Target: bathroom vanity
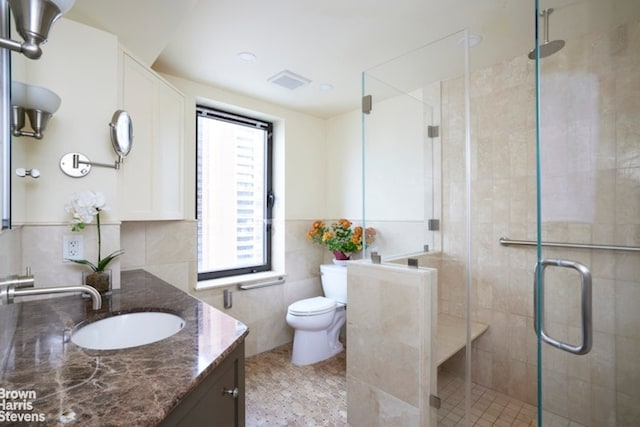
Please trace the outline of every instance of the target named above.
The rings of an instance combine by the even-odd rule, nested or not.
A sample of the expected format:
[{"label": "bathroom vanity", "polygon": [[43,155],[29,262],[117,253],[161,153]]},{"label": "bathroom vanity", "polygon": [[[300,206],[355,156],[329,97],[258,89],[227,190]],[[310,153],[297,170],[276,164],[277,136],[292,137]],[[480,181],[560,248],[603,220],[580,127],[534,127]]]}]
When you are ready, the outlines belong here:
[{"label": "bathroom vanity", "polygon": [[[244,340],[249,331],[244,324],[142,270],[122,272],[122,288],[103,300],[102,309],[93,311],[90,301],[77,295],[18,303],[0,308],[5,311],[2,326],[11,325],[13,334],[4,334],[0,358],[0,424],[7,422],[30,421],[38,425],[72,425],[93,426],[116,425],[146,426],[201,425],[244,425]],[[146,345],[114,350],[89,350],[78,346],[68,339],[78,325],[121,313],[157,310],[172,313],[184,318],[185,325],[179,332],[162,340]],[[11,313],[11,322],[4,322]]]}]

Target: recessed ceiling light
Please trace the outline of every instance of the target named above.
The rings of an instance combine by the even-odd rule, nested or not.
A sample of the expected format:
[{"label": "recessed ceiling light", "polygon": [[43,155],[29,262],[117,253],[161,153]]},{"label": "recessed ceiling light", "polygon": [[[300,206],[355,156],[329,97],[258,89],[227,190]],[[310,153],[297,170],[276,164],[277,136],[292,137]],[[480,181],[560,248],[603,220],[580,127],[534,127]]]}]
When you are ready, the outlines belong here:
[{"label": "recessed ceiling light", "polygon": [[333,90],[334,86],[330,84],[327,83],[323,83],[319,85],[319,90],[323,92],[327,92]]},{"label": "recessed ceiling light", "polygon": [[240,52],[239,54],[238,52],[238,57],[243,61],[249,63],[255,62],[257,58],[256,55],[250,52]]}]

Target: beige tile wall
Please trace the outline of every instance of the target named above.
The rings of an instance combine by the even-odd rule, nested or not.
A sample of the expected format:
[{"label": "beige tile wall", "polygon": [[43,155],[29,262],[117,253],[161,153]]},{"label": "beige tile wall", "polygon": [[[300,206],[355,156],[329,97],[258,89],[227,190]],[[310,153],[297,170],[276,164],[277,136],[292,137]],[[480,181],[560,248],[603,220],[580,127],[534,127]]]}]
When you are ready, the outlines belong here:
[{"label": "beige tile wall", "polygon": [[[63,236],[68,235],[74,235],[78,234],[71,231],[68,224],[31,224],[16,226],[13,230],[0,232],[0,246],[4,252],[0,263],[0,277],[11,274],[24,273],[28,266],[35,278],[35,287],[74,285],[82,284],[82,271],[89,271],[87,267],[64,260],[63,255]],[[120,248],[120,227],[116,224],[102,224],[101,228],[102,242],[102,254],[106,255]],[[85,230],[79,233],[83,237],[84,258],[97,263],[97,235],[95,225],[89,225]],[[113,288],[120,288],[120,259],[117,258],[108,265],[113,271]]]},{"label": "beige tile wall", "polygon": [[0,247],[2,250],[3,255],[0,259],[0,277],[5,277],[9,275],[21,273],[15,269],[21,265],[21,227],[15,227],[14,229],[8,230],[4,230],[0,232]]},{"label": "beige tile wall", "polygon": [[400,426],[435,425],[435,413],[431,413],[428,397],[437,380],[432,374],[436,372],[435,351],[431,344],[434,333],[437,304],[436,290],[437,278],[436,270],[411,269],[403,266],[381,265],[357,262],[348,265],[348,288],[349,302],[347,324],[349,343],[347,350],[347,411],[349,424],[356,426]]}]

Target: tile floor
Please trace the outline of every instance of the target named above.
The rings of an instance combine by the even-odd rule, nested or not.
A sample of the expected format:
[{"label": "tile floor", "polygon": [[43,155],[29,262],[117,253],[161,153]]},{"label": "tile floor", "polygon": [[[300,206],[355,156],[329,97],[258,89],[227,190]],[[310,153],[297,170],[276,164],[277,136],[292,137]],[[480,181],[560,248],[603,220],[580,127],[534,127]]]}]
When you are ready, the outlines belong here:
[{"label": "tile floor", "polygon": [[[512,398],[506,395],[476,384],[472,384],[471,391],[471,425],[475,427],[528,427],[537,425],[537,411],[536,407]],[[440,371],[438,378],[438,395],[442,400],[441,407],[438,412],[438,427],[466,426],[465,416],[464,380],[445,371]]]},{"label": "tile floor", "polygon": [[291,364],[291,344],[247,358],[245,364],[246,392],[246,427],[279,426],[309,426],[347,426],[346,397],[346,352],[344,351],[333,358],[313,365],[299,367]]},{"label": "tile floor", "polygon": [[[308,366],[298,367],[290,364],[291,344],[247,358],[245,363],[246,387],[246,427],[281,426],[330,426],[334,427],[347,426],[346,389],[346,351],[327,361]],[[536,408],[532,406],[473,383],[472,388],[471,417],[471,425],[479,427],[520,427],[536,425]],[[464,411],[464,383],[461,379],[441,371],[439,378],[439,392],[442,402],[438,415],[439,419],[438,427],[465,426]]]}]

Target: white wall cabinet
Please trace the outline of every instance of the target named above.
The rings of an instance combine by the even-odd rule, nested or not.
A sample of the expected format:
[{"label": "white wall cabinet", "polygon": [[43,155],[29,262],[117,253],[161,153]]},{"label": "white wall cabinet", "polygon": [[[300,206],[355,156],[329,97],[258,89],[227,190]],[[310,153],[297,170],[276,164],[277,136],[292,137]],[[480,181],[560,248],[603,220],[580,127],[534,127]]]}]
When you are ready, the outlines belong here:
[{"label": "white wall cabinet", "polygon": [[134,135],[132,148],[119,173],[120,181],[120,220],[167,220],[184,219],[183,175],[184,151],[184,96],[152,71],[123,51],[122,60],[122,107],[131,115]]}]

